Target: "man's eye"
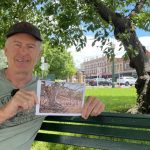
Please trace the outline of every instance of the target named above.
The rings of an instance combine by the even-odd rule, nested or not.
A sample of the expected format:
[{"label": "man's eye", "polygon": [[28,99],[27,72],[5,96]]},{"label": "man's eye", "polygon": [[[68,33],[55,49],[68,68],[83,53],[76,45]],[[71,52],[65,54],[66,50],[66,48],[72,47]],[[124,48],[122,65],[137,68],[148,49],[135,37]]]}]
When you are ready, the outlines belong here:
[{"label": "man's eye", "polygon": [[27,48],[31,49],[34,48],[34,45],[27,45]]},{"label": "man's eye", "polygon": [[15,46],[20,48],[22,46],[19,44],[15,44]]},{"label": "man's eye", "polygon": [[33,49],[35,47],[33,46],[28,46],[28,49]]}]

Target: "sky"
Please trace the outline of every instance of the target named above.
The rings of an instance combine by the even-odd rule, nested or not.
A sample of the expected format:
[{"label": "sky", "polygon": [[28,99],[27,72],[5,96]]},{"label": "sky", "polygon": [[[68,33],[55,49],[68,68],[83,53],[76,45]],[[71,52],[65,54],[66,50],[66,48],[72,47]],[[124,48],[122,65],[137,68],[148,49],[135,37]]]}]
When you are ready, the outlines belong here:
[{"label": "sky", "polygon": [[[74,46],[68,49],[69,52],[71,52],[71,54],[73,57],[75,65],[78,68],[80,68],[80,64],[85,61],[93,59],[97,57],[101,57],[104,56],[104,55],[101,50],[96,46],[100,44],[101,43],[96,43],[94,47],[92,47],[93,38],[94,36],[90,33],[88,34],[87,35],[87,44],[85,48],[78,52],[76,51]],[[140,41],[146,48],[146,49],[150,51],[150,32],[146,32],[140,29],[137,29],[136,32],[138,37]],[[115,45],[115,53],[116,57],[122,57],[122,56],[125,52],[123,46],[122,48],[119,52],[118,50],[119,48],[119,44],[120,44],[117,40],[113,39],[112,40],[112,41]]]}]

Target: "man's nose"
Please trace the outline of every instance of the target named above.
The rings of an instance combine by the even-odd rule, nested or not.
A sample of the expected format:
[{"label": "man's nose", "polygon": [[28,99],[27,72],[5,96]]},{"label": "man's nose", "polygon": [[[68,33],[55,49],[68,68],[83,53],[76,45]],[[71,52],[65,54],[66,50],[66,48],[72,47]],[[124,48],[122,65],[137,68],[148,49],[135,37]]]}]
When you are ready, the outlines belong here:
[{"label": "man's nose", "polygon": [[26,54],[28,51],[27,47],[26,46],[22,46],[20,49],[20,53],[22,54]]}]

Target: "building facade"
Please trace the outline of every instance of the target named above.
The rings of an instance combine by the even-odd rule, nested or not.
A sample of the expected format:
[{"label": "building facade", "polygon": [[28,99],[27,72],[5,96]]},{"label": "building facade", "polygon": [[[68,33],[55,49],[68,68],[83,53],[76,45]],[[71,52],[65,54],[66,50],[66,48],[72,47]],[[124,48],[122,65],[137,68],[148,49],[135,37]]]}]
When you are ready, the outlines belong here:
[{"label": "building facade", "polygon": [[[88,78],[95,78],[97,77],[110,78],[112,77],[112,73],[113,67],[114,66],[114,77],[116,78],[120,76],[126,76],[124,75],[131,76],[136,76],[136,72],[135,69],[131,68],[129,65],[129,60],[126,61],[122,58],[114,58],[113,60],[109,60],[106,56],[102,56],[104,57],[101,57],[85,61],[81,64],[81,67],[87,79]],[[113,64],[114,62],[114,65]]]}]

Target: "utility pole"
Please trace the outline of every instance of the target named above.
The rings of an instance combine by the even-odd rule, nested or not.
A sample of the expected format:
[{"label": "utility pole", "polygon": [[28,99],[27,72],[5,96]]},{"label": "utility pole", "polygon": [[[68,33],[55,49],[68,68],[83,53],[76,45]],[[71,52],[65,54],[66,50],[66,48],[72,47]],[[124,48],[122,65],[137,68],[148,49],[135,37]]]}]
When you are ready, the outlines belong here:
[{"label": "utility pole", "polygon": [[114,52],[115,48],[115,44],[113,42],[112,47],[113,51],[112,64],[112,88],[116,87],[115,86],[115,82],[114,84],[115,80],[115,56]]},{"label": "utility pole", "polygon": [[99,77],[100,69],[97,65],[96,71],[97,69],[97,80],[96,78],[97,82],[97,87],[99,84]]}]

